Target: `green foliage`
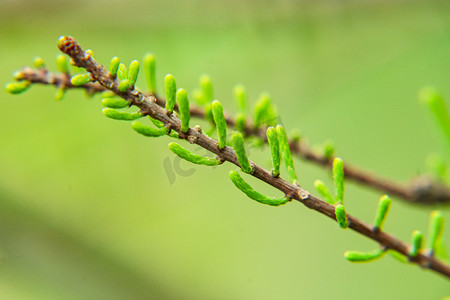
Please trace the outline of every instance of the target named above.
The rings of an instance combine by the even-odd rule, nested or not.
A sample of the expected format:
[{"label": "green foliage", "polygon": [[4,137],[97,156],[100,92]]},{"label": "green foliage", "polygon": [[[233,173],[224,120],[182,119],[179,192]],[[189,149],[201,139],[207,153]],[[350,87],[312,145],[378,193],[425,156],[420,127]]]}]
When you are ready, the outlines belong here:
[{"label": "green foliage", "polygon": [[410,262],[408,258],[404,255],[395,251],[391,250],[387,252],[398,261],[405,264],[409,264]]},{"label": "green foliage", "polygon": [[64,97],[66,93],[66,89],[64,88],[58,88],[55,94],[55,98],[57,101],[61,101]]},{"label": "green foliage", "polygon": [[281,160],[280,151],[280,147],[278,139],[278,135],[276,129],[273,127],[269,127],[266,132],[267,137],[271,153],[271,158],[273,167],[272,172],[272,176],[277,177],[280,175],[280,166]]},{"label": "green foliage", "polygon": [[211,122],[213,121],[213,117],[212,106],[211,106],[212,104],[208,102],[209,103],[204,104],[204,107],[205,119]]},{"label": "green foliage", "polygon": [[334,198],[331,194],[328,189],[322,181],[316,180],[314,183],[315,188],[324,199],[324,200],[332,205],[335,205],[335,210],[336,220],[340,228],[344,229],[348,227],[348,223],[347,218],[345,207],[343,206],[344,186],[344,170],[343,161],[339,158],[335,158],[333,162],[333,166],[332,170],[334,182],[336,196]]},{"label": "green foliage", "polygon": [[60,54],[57,56],[56,63],[58,71],[64,73],[68,74],[69,72],[69,63],[66,56],[62,54]]},{"label": "green foliage", "polygon": [[386,195],[385,195],[380,198],[375,220],[374,224],[374,228],[376,231],[381,230],[386,218],[390,208],[392,202],[390,198]]},{"label": "green foliage", "polygon": [[37,69],[41,69],[45,68],[45,64],[44,60],[40,57],[35,57],[33,64],[33,67]]},{"label": "green foliage", "polygon": [[140,66],[138,61],[137,60],[133,60],[130,64],[129,68],[128,81],[130,82],[130,86],[133,87],[134,87],[138,76]]},{"label": "green foliage", "polygon": [[186,160],[192,163],[200,165],[213,166],[220,164],[222,162],[219,160],[205,157],[195,154],[176,143],[170,143],[169,145],[169,149],[175,154],[181,158]]},{"label": "green foliage", "polygon": [[202,97],[198,100],[200,100],[199,104],[204,105],[213,101],[213,87],[211,79],[208,75],[202,75],[200,78],[200,84],[202,93]]},{"label": "green foliage", "polygon": [[286,169],[292,183],[297,184],[297,174],[296,176],[294,165],[290,148],[285,129],[280,125],[276,125],[276,129],[279,143],[282,156],[283,160],[284,160]]},{"label": "green foliage", "polygon": [[348,223],[347,216],[345,208],[342,204],[337,204],[335,208],[335,212],[336,220],[338,224],[341,229],[345,229],[348,228]]},{"label": "green foliage", "polygon": [[160,128],[164,127],[164,123],[160,121],[150,117],[149,118],[154,125],[158,128]]},{"label": "green foliage", "polygon": [[429,233],[430,238],[429,247],[434,253],[437,249],[442,237],[444,220],[441,212],[439,211],[433,211],[430,218]]},{"label": "green foliage", "polygon": [[28,81],[19,81],[21,82],[16,82],[7,84],[5,88],[6,92],[10,93],[11,94],[19,94],[27,90],[31,85],[32,84]]},{"label": "green foliage", "polygon": [[132,88],[132,83],[127,79],[120,81],[119,85],[118,86],[118,90],[121,92],[125,92],[129,90],[130,88],[131,86]]},{"label": "green foliage", "polygon": [[121,98],[112,98],[108,97],[102,99],[101,104],[105,107],[112,108],[116,108],[120,109],[121,108],[125,108],[129,106],[130,104],[128,101]]},{"label": "green foliage", "polygon": [[245,116],[242,114],[240,113],[236,116],[235,121],[235,126],[236,130],[240,132],[244,132],[245,124]]},{"label": "green foliage", "polygon": [[211,105],[214,121],[216,125],[218,132],[218,139],[219,137],[218,145],[219,149],[223,149],[226,145],[227,129],[227,124],[225,119],[222,105],[218,100],[214,100]]},{"label": "green foliage", "polygon": [[189,102],[186,90],[184,89],[179,89],[176,94],[176,100],[178,104],[179,108],[181,124],[181,131],[185,133],[189,130],[190,124],[190,115]]},{"label": "green foliage", "polygon": [[412,244],[409,254],[411,257],[415,257],[419,254],[423,247],[424,236],[423,235],[420,231],[416,230],[415,230],[412,235]]},{"label": "green foliage", "polygon": [[203,93],[201,89],[199,88],[195,88],[192,93],[194,101],[198,104],[202,105],[204,104],[203,101]]},{"label": "green foliage", "polygon": [[428,106],[436,120],[439,126],[443,131],[447,139],[447,141],[450,145],[450,117],[447,110],[444,99],[441,94],[435,88],[431,87],[424,87],[419,94],[419,99]]},{"label": "green foliage", "polygon": [[434,153],[427,155],[426,161],[427,167],[432,173],[432,174],[436,180],[443,182],[445,182],[449,173],[447,165],[444,159],[441,155]]},{"label": "green foliage", "polygon": [[109,70],[111,78],[116,78],[118,72],[120,61],[121,60],[117,57],[113,57],[110,62]]},{"label": "green foliage", "polygon": [[246,173],[252,173],[253,169],[248,159],[245,148],[244,139],[241,133],[239,132],[235,132],[232,136],[232,144],[234,149],[236,153],[237,158],[242,170]]},{"label": "green foliage", "polygon": [[122,81],[128,79],[128,72],[126,67],[123,63],[119,63],[119,65],[117,73],[117,77],[119,81]]},{"label": "green foliage", "polygon": [[84,73],[86,74],[78,74],[72,77],[71,79],[71,83],[75,86],[81,86],[87,83],[92,81],[92,79],[89,73]]},{"label": "green foliage", "polygon": [[233,92],[237,105],[239,113],[245,116],[245,115],[247,111],[247,97],[245,87],[242,85],[238,85],[234,88]]},{"label": "green foliage", "polygon": [[155,56],[151,53],[149,53],[145,55],[144,60],[144,68],[145,76],[147,81],[147,85],[149,89],[151,94],[155,94],[156,92],[156,61]]},{"label": "green foliage", "polygon": [[321,180],[315,180],[314,185],[314,186],[319,193],[323,198],[325,201],[332,205],[336,204],[335,203],[334,197],[331,194],[328,189],[325,185]]},{"label": "green foliage", "polygon": [[165,127],[163,127],[156,129],[145,125],[139,122],[136,121],[131,124],[131,128],[140,134],[149,137],[157,137],[162,136],[167,134],[169,130]]},{"label": "green foliage", "polygon": [[272,101],[268,93],[264,93],[260,95],[259,100],[255,103],[254,110],[254,124],[255,128],[258,128],[265,124],[269,126],[275,126],[277,122],[276,117],[275,109],[272,105]]},{"label": "green foliage", "polygon": [[326,141],[323,146],[323,154],[324,158],[329,159],[331,159],[333,157],[335,150],[335,149],[334,145],[332,141]]},{"label": "green foliage", "polygon": [[176,99],[176,82],[174,76],[170,74],[167,74],[165,78],[164,83],[166,95],[166,101],[165,108],[168,112],[168,114],[172,114],[175,105]]},{"label": "green foliage", "polygon": [[112,119],[119,120],[130,121],[138,119],[144,116],[139,112],[131,113],[122,112],[111,108],[104,108],[102,111],[103,114],[107,117]]},{"label": "green foliage", "polygon": [[246,194],[249,198],[258,202],[264,204],[272,206],[279,206],[284,204],[290,201],[288,197],[279,198],[271,197],[266,196],[254,190],[248,183],[247,184],[237,171],[230,171],[229,176],[232,181],[237,188]]},{"label": "green foliage", "polygon": [[335,158],[333,162],[333,166],[332,171],[335,187],[336,195],[336,202],[342,204],[343,204],[344,196],[344,168],[342,159],[338,158]]},{"label": "green foliage", "polygon": [[349,261],[354,262],[369,262],[380,258],[387,252],[383,249],[378,249],[371,251],[367,252],[351,251],[346,251],[344,254],[345,258]]},{"label": "green foliage", "polygon": [[291,130],[289,136],[290,134],[291,139],[294,143],[298,143],[302,138],[302,132],[301,134],[300,130],[296,129],[293,129]]}]

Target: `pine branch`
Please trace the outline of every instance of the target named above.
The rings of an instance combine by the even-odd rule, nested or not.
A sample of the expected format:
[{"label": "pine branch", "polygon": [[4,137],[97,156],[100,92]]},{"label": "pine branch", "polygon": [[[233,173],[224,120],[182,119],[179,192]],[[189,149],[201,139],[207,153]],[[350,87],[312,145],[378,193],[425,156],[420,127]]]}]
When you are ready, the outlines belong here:
[{"label": "pine branch", "polygon": [[[311,194],[296,184],[292,184],[278,176],[275,176],[252,161],[247,161],[250,165],[250,175],[282,191],[289,200],[295,200],[316,211],[334,220],[338,219],[341,225],[348,228],[377,242],[380,246],[380,250],[364,254],[357,252],[350,252],[346,254],[348,259],[354,261],[370,260],[378,258],[388,250],[392,250],[410,262],[432,270],[450,279],[450,267],[434,257],[433,252],[434,247],[439,244],[442,233],[442,216],[438,213],[434,213],[432,221],[432,232],[431,253],[427,255],[420,251],[411,252],[412,247],[393,236],[382,231],[381,227],[391,202],[383,200],[377,216],[377,227],[372,226],[350,215],[346,214],[342,204],[343,198],[339,199],[340,203],[336,207]],[[219,147],[219,142],[203,134],[199,127],[182,129],[182,121],[175,115],[158,105],[158,99],[153,96],[147,96],[130,86],[123,90],[123,81],[114,77],[88,53],[82,50],[79,44],[72,37],[61,37],[57,44],[60,50],[69,55],[76,66],[86,69],[89,73],[92,80],[97,82],[101,85],[140,109],[139,114],[143,116],[148,116],[161,122],[167,131],[175,131],[180,139],[184,139],[192,144],[196,144],[217,155],[217,163],[228,162],[240,167],[239,162],[246,158],[245,153],[228,146]],[[343,173],[342,162],[334,163],[334,177],[342,179]],[[237,176],[233,178],[238,184],[255,198],[260,197],[249,190],[250,186],[242,186]],[[337,185],[339,196],[343,191],[343,185]],[[182,149],[178,149],[178,155],[184,155]],[[270,204],[279,205],[285,203],[283,202]],[[196,163],[204,163],[196,158]],[[186,120],[182,120],[184,125]]]},{"label": "pine branch", "polygon": [[[411,203],[426,205],[445,204],[450,204],[450,188],[443,184],[433,180],[427,176],[423,176],[416,178],[405,184],[378,176],[370,172],[347,163],[344,167],[346,178],[388,194],[392,196],[396,196],[405,201]],[[27,81],[33,83],[48,85],[53,85],[65,89],[80,88],[86,90],[88,94],[93,94],[108,90],[98,83],[89,82],[79,86],[74,86],[70,81],[70,76],[66,73],[53,73],[44,68],[38,69],[33,69],[29,67],[25,67],[14,76],[16,80]],[[334,157],[330,157],[314,152],[304,143],[290,139],[289,144],[290,148],[294,155],[305,160],[327,168],[331,170]],[[250,136],[257,137],[267,143],[266,131],[267,127],[263,126],[257,128],[249,122],[244,122],[243,132],[245,136]],[[202,107],[190,105],[190,112],[191,116],[206,119],[205,111]],[[227,125],[234,128],[238,127],[236,118],[225,112],[224,114]],[[165,99],[157,95],[153,95],[158,105],[164,107],[166,103]],[[175,110],[178,111],[178,106],[175,104]]]}]

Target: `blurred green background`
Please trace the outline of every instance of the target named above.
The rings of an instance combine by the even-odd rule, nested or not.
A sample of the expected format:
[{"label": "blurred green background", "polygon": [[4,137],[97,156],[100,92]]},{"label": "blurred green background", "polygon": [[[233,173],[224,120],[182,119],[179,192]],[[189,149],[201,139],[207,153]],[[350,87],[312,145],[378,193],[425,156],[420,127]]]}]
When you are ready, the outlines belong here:
[{"label": "blurred green background", "polygon": [[[54,102],[55,88],[36,86],[18,97],[0,93],[1,128],[0,169],[0,299],[439,299],[450,294],[449,281],[440,276],[413,266],[402,265],[388,256],[371,264],[350,264],[342,257],[345,250],[370,250],[377,246],[373,242],[348,230],[339,230],[334,222],[296,203],[277,208],[258,205],[233,187],[227,175],[232,166],[228,164],[217,168],[195,167],[181,161],[181,168],[196,170],[189,176],[177,175],[174,156],[166,149],[170,138],[147,139],[132,132],[127,124],[102,117],[99,98],[87,99],[82,91],[71,91],[62,102]],[[160,91],[164,74],[173,73],[179,86],[191,91],[198,86],[198,77],[205,72],[213,78],[216,98],[222,101],[227,111],[236,111],[231,91],[236,83],[246,84],[252,103],[263,90],[272,94],[286,128],[300,128],[313,146],[331,138],[337,146],[337,153],[347,161],[391,178],[404,181],[425,171],[424,160],[428,153],[445,151],[438,132],[425,109],[417,101],[417,93],[423,85],[432,84],[450,96],[450,1],[444,1],[175,1],[81,1],[72,2],[3,0],[0,4],[0,83],[10,82],[12,71],[31,64],[35,55],[40,55],[51,69],[55,69],[56,41],[59,35],[71,34],[86,48],[93,49],[98,60],[107,65],[111,56],[118,56],[127,63],[151,50],[157,56]],[[407,241],[415,228],[427,232],[428,215],[433,208],[408,205],[395,199],[385,230]],[[346,211],[368,222],[372,222],[380,193],[348,182],[346,189]],[[319,177],[331,185],[330,176],[323,170],[306,162],[296,160],[300,184],[313,192],[312,182]],[[270,167],[267,151],[251,148],[251,157],[263,166]],[[276,196],[280,193],[253,180],[248,180],[262,191]],[[450,225],[447,221],[444,241],[450,249]],[[448,208],[443,214],[450,220]]]}]

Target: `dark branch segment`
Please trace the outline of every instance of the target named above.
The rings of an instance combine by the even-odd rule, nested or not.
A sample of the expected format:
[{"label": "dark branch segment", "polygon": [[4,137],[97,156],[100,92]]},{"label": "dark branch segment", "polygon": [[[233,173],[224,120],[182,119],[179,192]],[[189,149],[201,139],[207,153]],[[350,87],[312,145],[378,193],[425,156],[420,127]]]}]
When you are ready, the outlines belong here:
[{"label": "dark branch segment", "polygon": [[[139,108],[141,114],[147,115],[164,123],[164,126],[177,132],[180,138],[186,140],[190,143],[196,144],[216,154],[221,161],[227,161],[235,165],[240,167],[236,154],[233,148],[226,146],[222,149],[220,149],[217,141],[201,133],[201,131],[194,128],[190,128],[185,132],[181,131],[181,120],[173,114],[168,114],[167,110],[161,107],[157,99],[153,96],[146,96],[137,90],[131,89],[124,91],[119,91],[119,82],[111,77],[109,73],[103,66],[96,62],[92,56],[85,53],[74,39],[70,37],[61,37],[58,43],[58,47],[72,58],[74,64],[87,70],[98,83]],[[439,261],[430,255],[426,255],[421,253],[414,257],[409,256],[410,246],[404,242],[382,231],[374,231],[372,226],[350,215],[347,215],[348,223],[349,228],[379,243],[382,248],[391,249],[396,251],[409,258],[410,261],[424,268],[428,268],[450,278],[450,267]],[[336,221],[335,211],[334,207],[311,194],[297,185],[290,183],[279,177],[275,177],[268,171],[250,161],[253,170],[251,175],[261,180],[283,192],[287,197],[297,200],[306,206]]]},{"label": "dark branch segment", "polygon": [[[419,177],[406,184],[402,184],[389,179],[383,178],[369,172],[346,163],[344,169],[346,178],[378,190],[391,196],[396,196],[407,202],[427,205],[444,204],[450,204],[450,188],[425,176]],[[24,80],[34,83],[52,85],[66,89],[77,88],[85,89],[90,94],[106,91],[106,88],[96,82],[90,82],[81,86],[75,86],[71,83],[68,74],[62,73],[53,73],[44,68],[36,69],[27,67],[16,73],[16,80]],[[289,145],[292,153],[298,157],[327,168],[331,170],[334,157],[326,157],[320,154],[314,152],[304,143],[298,141],[290,140]],[[242,130],[246,136],[254,136],[263,140],[267,143],[266,133],[267,127],[256,128],[252,123],[244,122]],[[190,116],[201,118],[206,118],[205,112],[203,108],[190,105]],[[242,126],[240,120],[234,118],[225,112],[225,120],[228,126],[236,128]],[[166,101],[161,97],[154,95],[157,104],[162,107],[166,106]],[[178,105],[175,104],[174,109],[178,112]]]}]

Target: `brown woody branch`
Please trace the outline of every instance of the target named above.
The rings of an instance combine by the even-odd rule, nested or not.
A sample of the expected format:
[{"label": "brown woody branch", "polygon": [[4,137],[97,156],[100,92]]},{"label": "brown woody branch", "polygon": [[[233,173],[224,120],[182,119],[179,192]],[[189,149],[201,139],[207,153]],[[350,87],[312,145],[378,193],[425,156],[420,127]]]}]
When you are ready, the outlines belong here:
[{"label": "brown woody branch", "polygon": [[[126,100],[132,105],[139,107],[142,113],[163,122],[166,126],[177,132],[181,138],[186,140],[192,144],[196,144],[214,153],[223,161],[227,161],[239,167],[239,164],[234,149],[228,146],[221,150],[219,150],[217,141],[203,134],[200,129],[195,128],[191,128],[185,133],[181,132],[181,123],[179,118],[174,114],[169,115],[166,110],[157,104],[157,99],[153,96],[147,96],[136,90],[130,90],[121,93],[118,89],[118,81],[110,77],[109,72],[91,56],[86,55],[77,42],[70,37],[64,37],[59,40],[58,45],[61,51],[69,55],[77,66],[86,69],[99,84]],[[450,266],[441,262],[431,255],[426,255],[422,253],[415,257],[409,257],[408,252],[410,248],[408,244],[388,234],[381,231],[374,231],[372,226],[348,214],[349,228],[377,242],[381,247],[394,250],[408,257],[410,261],[424,268],[428,268],[450,278]],[[308,207],[336,221],[334,207],[308,192],[297,185],[292,184],[281,178],[273,177],[270,172],[264,169],[251,161],[254,170],[251,175],[261,180],[283,192],[287,196],[298,201]]]},{"label": "brown woody branch", "polygon": [[[367,186],[371,187],[389,195],[398,197],[409,203],[415,203],[427,205],[431,205],[440,203],[445,204],[450,204],[450,188],[433,180],[426,176],[419,177],[406,184],[402,184],[395,181],[380,177],[372,173],[346,163],[344,170],[346,179],[350,179]],[[90,94],[107,90],[103,86],[97,83],[90,83],[80,86],[73,86],[70,81],[68,74],[60,73],[52,73],[45,69],[32,69],[27,67],[16,74],[16,79],[21,80],[27,80],[34,83],[53,85],[67,89],[74,88],[81,88],[86,90]],[[325,167],[331,170],[333,158],[327,158],[319,154],[314,152],[304,143],[296,141],[290,140],[290,146],[291,150],[296,156]],[[255,128],[252,123],[246,122],[243,133],[247,136],[255,136],[267,142],[265,133],[267,129],[266,127]],[[193,117],[205,118],[205,112],[203,108],[196,106],[191,106],[190,110]],[[235,119],[230,115],[225,112],[225,118],[228,125],[235,128],[236,123]],[[162,107],[165,105],[165,100],[161,97],[155,95],[156,103]]]}]

